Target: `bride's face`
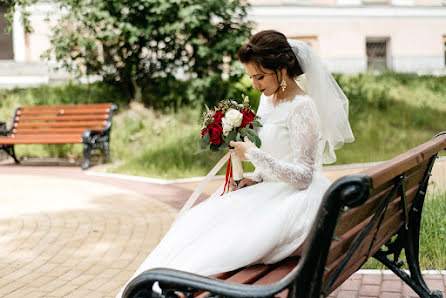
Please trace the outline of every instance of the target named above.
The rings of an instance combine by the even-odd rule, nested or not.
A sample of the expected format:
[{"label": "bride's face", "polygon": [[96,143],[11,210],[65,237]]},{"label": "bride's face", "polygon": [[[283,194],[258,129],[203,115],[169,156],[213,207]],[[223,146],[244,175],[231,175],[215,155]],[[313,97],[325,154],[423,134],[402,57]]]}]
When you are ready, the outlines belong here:
[{"label": "bride's face", "polygon": [[279,87],[279,83],[277,79],[276,75],[274,71],[269,69],[265,69],[251,62],[249,63],[244,63],[245,70],[247,74],[252,78],[253,88],[259,89],[264,95],[269,96],[273,95],[277,91]]}]

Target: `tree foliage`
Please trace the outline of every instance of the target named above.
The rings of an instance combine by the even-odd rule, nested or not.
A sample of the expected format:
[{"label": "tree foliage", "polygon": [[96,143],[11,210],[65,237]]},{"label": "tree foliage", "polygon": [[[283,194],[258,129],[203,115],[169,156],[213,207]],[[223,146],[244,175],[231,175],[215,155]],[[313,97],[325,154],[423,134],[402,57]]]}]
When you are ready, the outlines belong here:
[{"label": "tree foliage", "polygon": [[[140,99],[143,93],[150,92],[158,87],[157,79],[162,78],[169,80],[180,77],[191,81],[191,85],[182,92],[184,96],[198,96],[197,100],[205,100],[211,104],[222,97],[226,84],[237,78],[240,71],[234,64],[237,50],[250,35],[250,23],[246,21],[247,5],[243,0],[65,0],[58,0],[59,8],[62,13],[57,25],[53,27],[53,33],[51,39],[52,49],[45,55],[59,61],[64,68],[79,74],[101,76],[106,82],[119,85],[129,98]],[[228,79],[222,79],[225,73]]]},{"label": "tree foliage", "polygon": [[[37,2],[37,0],[0,0],[0,5],[4,6],[8,9],[5,15],[5,19],[11,24],[13,23],[14,15],[16,11],[19,11],[21,16],[21,20],[24,25],[25,32],[31,33],[33,30],[29,22],[28,18],[30,14],[25,8],[29,7]],[[5,30],[7,33],[11,33],[12,29],[12,26],[8,26]]]}]

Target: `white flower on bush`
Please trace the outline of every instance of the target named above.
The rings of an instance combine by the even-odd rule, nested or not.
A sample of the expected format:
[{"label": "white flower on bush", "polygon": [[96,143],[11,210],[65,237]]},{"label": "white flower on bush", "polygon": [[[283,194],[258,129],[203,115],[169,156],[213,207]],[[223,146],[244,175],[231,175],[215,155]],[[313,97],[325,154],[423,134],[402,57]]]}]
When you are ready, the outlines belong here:
[{"label": "white flower on bush", "polygon": [[225,114],[225,115],[222,119],[223,129],[223,133],[226,137],[230,130],[231,130],[235,127],[239,127],[241,125],[243,118],[243,114],[237,110],[235,109],[229,109]]}]

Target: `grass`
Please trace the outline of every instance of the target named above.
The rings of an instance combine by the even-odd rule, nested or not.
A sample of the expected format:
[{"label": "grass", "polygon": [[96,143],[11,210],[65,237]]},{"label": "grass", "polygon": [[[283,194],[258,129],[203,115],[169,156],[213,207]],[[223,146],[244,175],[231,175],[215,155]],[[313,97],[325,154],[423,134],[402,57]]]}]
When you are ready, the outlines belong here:
[{"label": "grass", "polygon": [[[442,193],[432,191],[427,193],[423,209],[420,233],[420,266],[422,270],[445,270],[446,266],[446,215],[446,192]],[[378,261],[374,259],[369,259],[362,268],[365,269],[388,269]],[[405,261],[404,251],[400,260]],[[406,261],[402,269],[408,269]]]}]

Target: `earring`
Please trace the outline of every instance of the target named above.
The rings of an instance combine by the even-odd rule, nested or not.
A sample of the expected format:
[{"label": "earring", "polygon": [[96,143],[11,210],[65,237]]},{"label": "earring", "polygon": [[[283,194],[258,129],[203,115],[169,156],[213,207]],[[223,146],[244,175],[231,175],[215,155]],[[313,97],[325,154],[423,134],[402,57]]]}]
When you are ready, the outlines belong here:
[{"label": "earring", "polygon": [[284,78],[283,78],[280,84],[280,86],[282,90],[282,92],[284,92],[287,86],[287,84]]}]

